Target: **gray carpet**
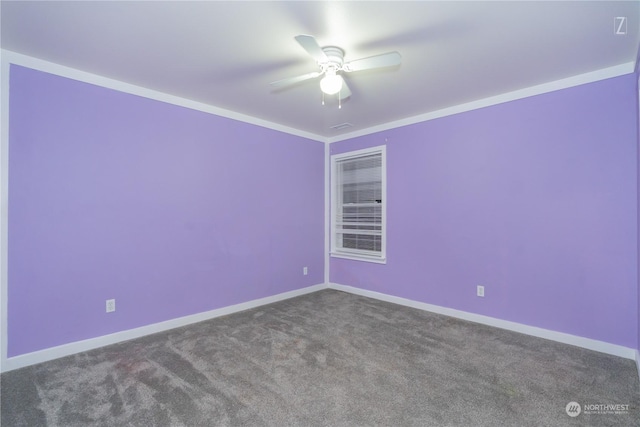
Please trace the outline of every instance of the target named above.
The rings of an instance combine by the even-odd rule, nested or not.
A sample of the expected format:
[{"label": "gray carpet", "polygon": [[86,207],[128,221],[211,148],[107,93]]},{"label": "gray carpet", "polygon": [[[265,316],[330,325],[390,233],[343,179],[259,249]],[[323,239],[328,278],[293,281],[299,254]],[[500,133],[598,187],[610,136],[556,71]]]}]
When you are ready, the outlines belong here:
[{"label": "gray carpet", "polygon": [[[633,361],[332,290],[324,290],[312,294],[3,374],[1,378],[2,426],[391,426],[640,426],[640,396],[637,372]],[[573,419],[564,410],[570,401],[586,404],[629,404],[629,410],[622,414],[582,413]]]}]

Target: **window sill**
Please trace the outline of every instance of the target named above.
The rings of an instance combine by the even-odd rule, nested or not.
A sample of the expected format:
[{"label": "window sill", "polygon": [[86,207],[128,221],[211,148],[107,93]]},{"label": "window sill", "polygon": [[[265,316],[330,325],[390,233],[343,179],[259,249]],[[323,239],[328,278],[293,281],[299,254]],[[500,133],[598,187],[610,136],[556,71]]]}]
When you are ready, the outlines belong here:
[{"label": "window sill", "polygon": [[376,257],[364,255],[355,254],[339,252],[330,252],[330,256],[334,258],[339,258],[367,262],[381,264],[386,264],[386,257]]}]

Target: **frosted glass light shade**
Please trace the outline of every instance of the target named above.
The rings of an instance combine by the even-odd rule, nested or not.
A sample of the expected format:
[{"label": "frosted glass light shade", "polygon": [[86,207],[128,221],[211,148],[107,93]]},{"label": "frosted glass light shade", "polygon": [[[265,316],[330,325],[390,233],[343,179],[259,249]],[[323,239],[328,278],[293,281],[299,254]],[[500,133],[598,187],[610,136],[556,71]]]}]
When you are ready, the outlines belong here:
[{"label": "frosted glass light shade", "polygon": [[332,95],[337,93],[342,89],[343,80],[341,76],[336,74],[335,71],[327,71],[325,76],[320,82],[321,89],[324,93],[328,95]]}]

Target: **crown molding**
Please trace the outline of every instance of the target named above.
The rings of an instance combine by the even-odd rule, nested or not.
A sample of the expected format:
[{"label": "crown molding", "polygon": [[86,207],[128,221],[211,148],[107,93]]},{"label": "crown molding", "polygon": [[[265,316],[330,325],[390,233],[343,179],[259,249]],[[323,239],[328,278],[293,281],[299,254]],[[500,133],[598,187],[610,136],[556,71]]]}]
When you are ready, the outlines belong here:
[{"label": "crown molding", "polygon": [[635,65],[634,61],[622,64],[550,82],[521,89],[474,101],[394,121],[329,138],[328,142],[332,143],[380,132],[448,116],[530,97],[607,79],[634,73]]},{"label": "crown molding", "polygon": [[155,90],[131,84],[110,78],[47,61],[15,52],[2,49],[2,62],[13,64],[56,75],[74,80],[99,86],[121,92],[139,96],[227,118],[308,139],[325,143],[328,139],[323,136],[301,130],[212,105],[169,94]]},{"label": "crown molding", "polygon": [[332,137],[327,137],[208,104],[150,89],[58,64],[8,50],[2,50],[2,61],[87,83],[207,113],[231,119],[323,143],[332,143],[367,135],[482,108],[581,85],[633,73],[635,72],[636,62],[629,62],[570,77],[453,106],[393,121]]}]

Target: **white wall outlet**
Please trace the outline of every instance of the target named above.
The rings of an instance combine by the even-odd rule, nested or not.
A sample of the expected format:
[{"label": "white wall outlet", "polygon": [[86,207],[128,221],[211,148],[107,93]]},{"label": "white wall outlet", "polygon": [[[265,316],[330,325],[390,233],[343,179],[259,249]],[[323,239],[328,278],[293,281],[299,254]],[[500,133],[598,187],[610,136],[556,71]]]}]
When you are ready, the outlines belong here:
[{"label": "white wall outlet", "polygon": [[115,299],[108,299],[110,300],[106,300],[106,311],[107,313],[112,312],[114,312],[116,308],[115,305]]},{"label": "white wall outlet", "polygon": [[486,296],[485,295],[485,291],[484,286],[478,285],[477,288],[477,296],[482,297]]},{"label": "white wall outlet", "polygon": [[308,267],[304,266],[306,267],[303,267],[303,275],[308,275]]}]

